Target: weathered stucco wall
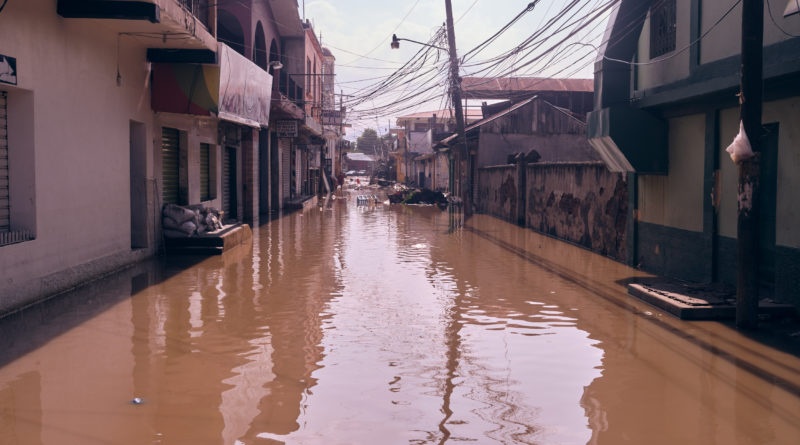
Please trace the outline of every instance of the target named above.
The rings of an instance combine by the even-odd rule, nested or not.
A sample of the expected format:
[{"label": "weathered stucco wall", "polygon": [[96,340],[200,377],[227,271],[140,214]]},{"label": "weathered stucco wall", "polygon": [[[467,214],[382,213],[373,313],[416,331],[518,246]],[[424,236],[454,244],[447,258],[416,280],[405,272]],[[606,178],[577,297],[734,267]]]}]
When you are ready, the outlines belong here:
[{"label": "weathered stucco wall", "polygon": [[602,163],[536,164],[529,166],[527,171],[526,204],[526,222],[529,227],[541,232],[582,245],[592,250],[619,260],[624,260],[626,255],[626,223],[628,203],[628,189],[624,174],[609,172]]},{"label": "weathered stucco wall", "polygon": [[489,214],[502,219],[517,222],[517,188],[518,181],[516,167],[512,165],[503,165],[480,168],[478,169],[476,181],[477,193],[476,205],[479,213]]},{"label": "weathered stucco wall", "polygon": [[[526,226],[543,233],[584,246],[592,250],[619,260],[624,260],[626,256],[626,226],[628,195],[627,181],[622,174],[609,172],[601,162],[530,164],[525,171],[524,219]],[[496,166],[479,169],[477,177],[478,198],[476,203],[479,211],[507,220],[516,222],[518,218],[519,174],[515,166]]]}]

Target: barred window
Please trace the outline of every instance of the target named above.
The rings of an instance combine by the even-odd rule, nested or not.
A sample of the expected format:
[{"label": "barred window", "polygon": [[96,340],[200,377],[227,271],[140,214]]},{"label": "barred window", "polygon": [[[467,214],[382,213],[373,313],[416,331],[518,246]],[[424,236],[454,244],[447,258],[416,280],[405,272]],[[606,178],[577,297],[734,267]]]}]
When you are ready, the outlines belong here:
[{"label": "barred window", "polygon": [[650,57],[654,58],[675,50],[676,46],[676,4],[675,0],[656,0],[656,4],[651,7],[650,12]]}]

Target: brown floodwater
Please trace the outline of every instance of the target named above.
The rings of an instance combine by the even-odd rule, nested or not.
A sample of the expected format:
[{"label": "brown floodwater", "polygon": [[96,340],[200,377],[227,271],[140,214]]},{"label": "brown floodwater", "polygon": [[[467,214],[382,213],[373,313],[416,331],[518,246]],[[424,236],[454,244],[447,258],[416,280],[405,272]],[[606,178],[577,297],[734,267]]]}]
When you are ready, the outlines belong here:
[{"label": "brown floodwater", "polygon": [[287,215],[255,228],[253,242],[220,256],[152,260],[0,320],[0,444],[387,444],[496,443],[581,444],[800,444],[800,358],[784,349],[766,346],[718,322],[682,322],[626,295],[624,282],[641,274],[614,261],[480,214],[461,224],[459,216],[430,207],[356,206],[355,195],[330,202],[325,208]]}]

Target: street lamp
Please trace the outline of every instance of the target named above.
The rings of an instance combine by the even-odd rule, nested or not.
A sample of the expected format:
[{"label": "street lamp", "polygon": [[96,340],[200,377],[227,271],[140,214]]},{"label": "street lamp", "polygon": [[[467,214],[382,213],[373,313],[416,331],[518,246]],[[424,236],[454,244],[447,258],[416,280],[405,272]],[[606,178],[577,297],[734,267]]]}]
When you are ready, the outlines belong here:
[{"label": "street lamp", "polygon": [[[458,136],[456,140],[460,146],[453,158],[457,167],[454,171],[449,172],[453,178],[455,171],[459,171],[460,181],[460,189],[465,216],[471,216],[472,165],[471,158],[467,144],[465,128],[465,121],[462,108],[461,89],[457,55],[456,51],[451,1],[445,0],[447,22],[446,20],[448,43],[448,48],[445,48],[409,39],[399,38],[393,33],[391,45],[391,49],[399,49],[399,41],[403,40],[449,52],[452,85],[450,89],[451,98],[455,108],[456,128]],[[462,158],[465,162],[466,171],[461,171],[461,162]]]},{"label": "street lamp", "polygon": [[421,45],[434,48],[445,51],[448,49],[441,47],[421,42],[410,39],[403,38],[399,38],[393,33],[391,45],[391,49],[399,49],[400,43],[398,43],[402,40],[407,41]]},{"label": "street lamp", "polygon": [[269,62],[269,67],[273,69],[274,70],[279,70],[283,68],[283,64],[279,61],[278,60],[274,60],[274,61]]}]

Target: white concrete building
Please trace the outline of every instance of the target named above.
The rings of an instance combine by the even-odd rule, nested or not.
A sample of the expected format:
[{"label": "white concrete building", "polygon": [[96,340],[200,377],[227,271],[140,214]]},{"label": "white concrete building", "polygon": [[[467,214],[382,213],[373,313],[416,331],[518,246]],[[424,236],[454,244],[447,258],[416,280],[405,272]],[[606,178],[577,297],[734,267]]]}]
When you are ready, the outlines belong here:
[{"label": "white concrete building", "polygon": [[[0,15],[0,173],[0,314],[76,285],[98,274],[105,273],[153,254],[158,245],[159,203],[164,191],[161,163],[163,128],[179,128],[179,143],[195,144],[206,143],[216,147],[216,120],[197,121],[188,126],[166,115],[155,118],[151,106],[151,66],[147,54],[164,50],[214,56],[217,44],[214,34],[215,7],[204,1],[192,11],[177,0],[159,0],[147,2],[93,2],[30,0],[8,2]],[[185,171],[192,184],[199,183],[200,171]],[[184,192],[199,199],[199,187],[190,187]],[[201,153],[187,150],[183,156],[199,157]]]}]

